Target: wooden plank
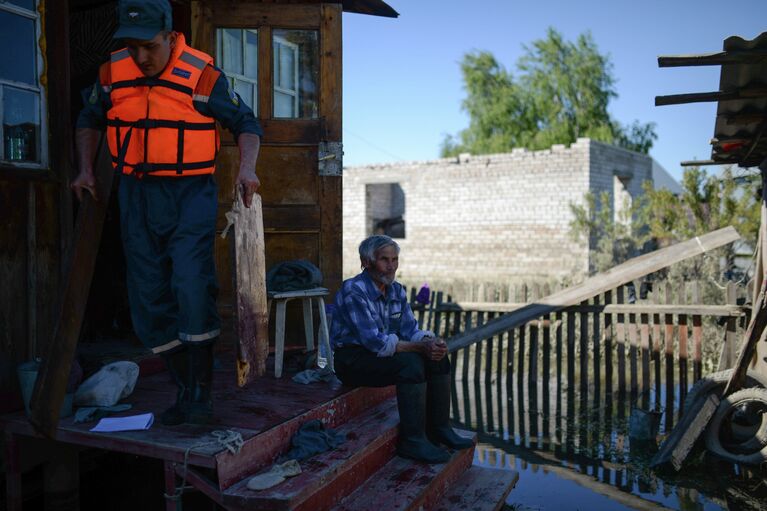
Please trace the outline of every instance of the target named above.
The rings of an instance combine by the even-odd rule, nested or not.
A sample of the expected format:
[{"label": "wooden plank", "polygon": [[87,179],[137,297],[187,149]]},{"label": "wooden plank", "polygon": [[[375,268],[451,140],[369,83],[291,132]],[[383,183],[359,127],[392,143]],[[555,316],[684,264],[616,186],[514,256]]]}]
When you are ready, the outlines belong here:
[{"label": "wooden plank", "polygon": [[254,194],[250,208],[245,208],[238,193],[229,217],[234,224],[234,237],[235,253],[237,333],[238,337],[236,368],[236,380],[239,387],[244,387],[256,378],[264,375],[266,371],[266,362],[269,352],[269,340],[266,277],[265,244],[263,222],[261,211],[261,198],[259,194]]},{"label": "wooden plank", "polygon": [[[674,417],[675,401],[674,397],[675,393],[674,362],[674,326],[673,315],[669,314],[664,314],[665,365],[666,369],[665,373],[666,385],[666,400],[665,404],[666,414],[666,431],[671,431],[674,423]],[[666,304],[673,302],[672,293],[672,285],[667,281],[664,288]]]},{"label": "wooden plank", "polygon": [[668,56],[658,56],[658,67],[702,66],[730,64],[737,63],[757,63],[767,57],[767,51],[756,48],[755,49],[739,51],[726,51],[711,53]]},{"label": "wooden plank", "polygon": [[[338,4],[322,3],[321,7],[320,48],[320,101],[319,108],[321,120],[321,139],[330,142],[342,142],[342,6]],[[343,209],[342,176],[320,176],[320,203],[322,207],[322,223],[320,243],[320,268],[324,277],[324,284],[334,294],[340,287],[342,282],[343,224]],[[291,6],[289,10],[281,7],[280,11],[291,11],[295,6]]]},{"label": "wooden plank", "polygon": [[[737,322],[735,318],[731,318],[727,320],[724,336],[724,341],[721,350],[718,366],[718,370],[722,371],[732,367],[735,362],[736,346],[737,338],[736,336]],[[737,300],[737,289],[734,282],[728,281],[726,291],[726,299],[728,304],[736,304]],[[756,257],[759,258],[759,253]]]},{"label": "wooden plank", "polygon": [[642,379],[641,388],[643,408],[645,410],[649,409],[649,391],[651,386],[650,381],[650,337],[649,316],[643,313],[640,317],[640,333],[641,367]]},{"label": "wooden plank", "polygon": [[233,8],[233,2],[209,2],[212,8],[212,22],[214,26],[219,26],[249,28],[259,28],[265,26],[278,26],[282,28],[299,28],[318,29],[322,19],[320,7],[325,4],[293,4],[288,8],[281,6],[274,7],[273,3],[247,3],[247,8]]},{"label": "wooden plank", "polygon": [[[680,413],[684,412],[683,406],[688,387],[688,329],[688,321],[686,315],[678,315],[678,354],[680,405]],[[677,300],[680,303],[686,303],[687,299],[686,294],[686,282],[682,281],[679,285]]]},{"label": "wooden plank", "polygon": [[701,102],[719,102],[741,100],[746,99],[767,97],[767,88],[759,87],[746,87],[735,90],[693,93],[659,96],[655,96],[655,106],[660,106],[682,104]]},{"label": "wooden plank", "polygon": [[68,259],[69,263],[61,296],[61,303],[53,337],[42,356],[42,362],[30,403],[30,421],[39,433],[53,439],[59,420],[59,412],[65,396],[66,386],[79,337],[86,306],[111,190],[114,173],[106,144],[101,143],[94,168],[98,200],[94,200],[89,193],[85,193],[78,214],[73,243]]},{"label": "wooden plank", "polygon": [[590,278],[580,284],[563,290],[510,314],[506,314],[487,323],[481,327],[458,335],[448,340],[450,351],[452,351],[487,338],[500,332],[509,330],[543,315],[578,303],[593,296],[669,266],[684,259],[695,256],[741,238],[736,230],[730,226],[687,241],[634,258],[603,273]]},{"label": "wooden plank", "polygon": [[744,384],[747,371],[756,350],[757,343],[761,339],[767,339],[767,307],[765,307],[765,296],[767,285],[767,279],[764,279],[758,297],[753,309],[754,313],[748,327],[742,347],[737,360],[732,374],[728,382],[723,395],[726,396],[740,389]]},{"label": "wooden plank", "polygon": [[[605,370],[605,390],[604,394],[605,404],[605,417],[611,418],[612,412],[613,376],[613,314],[604,314],[604,321],[603,337]],[[607,291],[604,295],[604,300],[606,304],[612,303],[612,291]]]},{"label": "wooden plank", "polygon": [[[601,324],[601,318],[598,312],[592,313],[592,335],[593,357],[593,374],[592,379],[594,387],[593,400],[593,408],[596,412],[600,409],[601,389],[601,334],[600,330]],[[593,300],[593,304],[598,306],[600,302],[600,296],[595,296]]]},{"label": "wooden plank", "polygon": [[[616,356],[617,360],[617,364],[618,394],[620,399],[625,399],[626,391],[626,337],[625,314],[618,314],[616,320],[616,342],[617,352]],[[618,304],[622,304],[624,300],[624,287],[622,286],[616,290],[616,300]]]},{"label": "wooden plank", "polygon": [[[579,409],[579,416],[583,421],[587,421],[588,397],[588,383],[591,376],[588,369],[589,355],[589,348],[588,343],[589,337],[589,319],[587,313],[580,313],[579,330],[579,347],[578,351],[579,359],[579,396],[580,400]],[[579,424],[581,431],[585,430],[585,424]]]},{"label": "wooden plank", "polygon": [[[643,304],[605,304],[577,305],[564,308],[576,312],[614,314],[618,313],[651,314],[681,314],[740,318],[746,315],[747,308],[733,304],[723,305]],[[504,303],[458,301],[443,304],[443,309],[471,311],[477,310],[501,312],[513,312],[523,308],[528,304],[521,303]]]},{"label": "wooden plank", "polygon": [[705,429],[719,405],[720,399],[715,393],[710,393],[706,399],[702,407],[698,413],[694,415],[694,419],[688,424],[687,421],[680,421],[678,428],[683,429],[684,433],[677,444],[673,449],[671,453],[671,462],[674,468],[679,471],[692,448],[695,443]]}]

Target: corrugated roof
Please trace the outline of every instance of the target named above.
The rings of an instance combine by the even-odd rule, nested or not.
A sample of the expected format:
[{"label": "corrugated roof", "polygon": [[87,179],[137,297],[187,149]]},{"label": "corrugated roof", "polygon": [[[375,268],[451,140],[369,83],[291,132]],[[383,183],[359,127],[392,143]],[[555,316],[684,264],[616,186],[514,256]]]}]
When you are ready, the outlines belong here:
[{"label": "corrugated roof", "polygon": [[758,166],[767,156],[767,138],[764,131],[767,126],[767,57],[758,50],[767,51],[767,31],[753,40],[746,40],[735,36],[727,38],[722,45],[725,52],[750,54],[754,57],[743,62],[722,65],[719,91],[724,92],[738,92],[743,99],[722,100],[718,102],[717,114],[712,143],[712,160],[721,162],[736,163],[743,167]]},{"label": "corrugated roof", "polygon": [[697,55],[662,56],[657,59],[660,67],[721,65],[719,91],[659,96],[655,98],[656,105],[666,105],[710,101],[718,103],[712,146],[711,160],[702,162],[682,162],[682,165],[711,164],[737,164],[743,167],[757,166],[767,158],[767,65],[767,31],[750,41],[734,35],[723,42],[723,52]]}]

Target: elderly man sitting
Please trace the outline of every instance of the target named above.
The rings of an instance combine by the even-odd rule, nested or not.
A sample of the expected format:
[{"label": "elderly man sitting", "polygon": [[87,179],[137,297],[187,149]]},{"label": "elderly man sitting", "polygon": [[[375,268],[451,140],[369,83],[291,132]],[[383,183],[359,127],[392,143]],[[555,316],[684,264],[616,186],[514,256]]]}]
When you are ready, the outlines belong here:
[{"label": "elderly man sitting", "polygon": [[378,387],[392,385],[397,385],[397,400],[400,417],[400,439],[396,450],[400,456],[430,463],[442,463],[449,459],[449,453],[437,445],[441,443],[453,449],[464,449],[472,446],[472,441],[456,434],[449,425],[450,405],[450,365],[444,340],[435,337],[432,332],[420,330],[408,303],[404,287],[394,280],[398,265],[399,245],[388,236],[374,235],[364,240],[358,248],[363,271],[356,277],[346,280],[336,296],[331,332],[337,375],[345,385]]}]

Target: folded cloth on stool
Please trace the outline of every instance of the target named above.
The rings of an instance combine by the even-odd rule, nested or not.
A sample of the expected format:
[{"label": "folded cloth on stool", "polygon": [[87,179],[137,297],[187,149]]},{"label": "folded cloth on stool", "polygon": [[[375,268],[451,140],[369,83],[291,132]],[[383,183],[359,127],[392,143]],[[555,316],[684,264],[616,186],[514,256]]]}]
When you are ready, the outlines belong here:
[{"label": "folded cloth on stool", "polygon": [[269,269],[266,276],[267,288],[268,292],[281,292],[303,290],[322,286],[322,273],[315,265],[306,260],[292,260],[279,263]]}]

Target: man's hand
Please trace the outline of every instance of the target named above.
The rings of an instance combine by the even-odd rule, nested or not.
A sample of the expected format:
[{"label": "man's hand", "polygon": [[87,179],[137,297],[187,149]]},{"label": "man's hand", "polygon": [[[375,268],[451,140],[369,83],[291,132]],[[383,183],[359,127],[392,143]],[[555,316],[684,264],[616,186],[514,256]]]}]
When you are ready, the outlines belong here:
[{"label": "man's hand", "polygon": [[426,358],[433,361],[440,361],[447,353],[447,346],[444,340],[440,338],[427,338],[422,341],[423,345],[423,353]]},{"label": "man's hand", "polygon": [[253,169],[241,168],[236,181],[237,190],[241,193],[244,205],[248,208],[251,206],[253,196],[257,191],[260,185],[260,182]]},{"label": "man's hand", "polygon": [[81,171],[75,179],[70,185],[70,189],[75,193],[79,201],[82,201],[83,197],[83,190],[87,190],[95,200],[99,200],[97,195],[95,178],[93,172]]}]

